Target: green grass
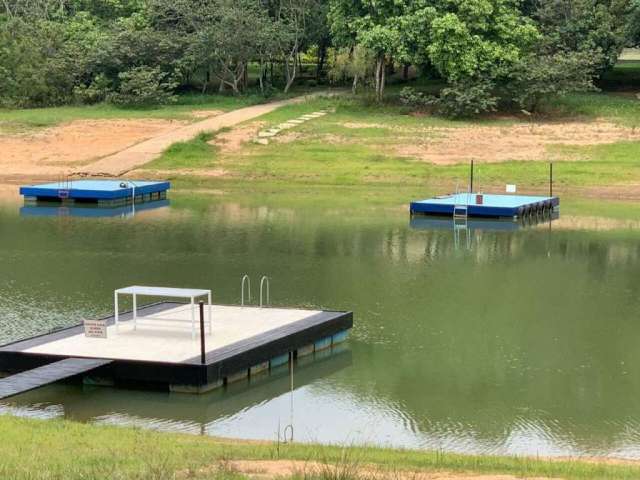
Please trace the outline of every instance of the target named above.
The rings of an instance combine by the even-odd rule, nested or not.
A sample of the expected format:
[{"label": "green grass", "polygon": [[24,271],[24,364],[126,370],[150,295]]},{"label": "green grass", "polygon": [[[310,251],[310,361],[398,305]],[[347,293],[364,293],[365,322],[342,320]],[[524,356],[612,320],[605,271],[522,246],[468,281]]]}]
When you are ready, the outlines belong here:
[{"label": "green grass", "polygon": [[203,132],[198,135],[192,140],[174,143],[162,153],[160,157],[146,165],[145,168],[150,169],[167,170],[183,168],[204,168],[211,167],[215,161],[217,148],[209,143],[207,143],[215,137],[215,132]]},{"label": "green grass", "polygon": [[[401,147],[437,137],[439,128],[474,127],[478,122],[449,120],[431,116],[413,116],[407,109],[396,105],[373,105],[348,97],[314,99],[307,102],[285,106],[259,118],[269,127],[323,108],[333,112],[328,115],[305,123],[283,133],[295,135],[294,139],[287,143],[273,142],[268,145],[246,144],[241,151],[228,154],[204,147],[200,142],[179,144],[178,155],[171,151],[150,165],[150,169],[207,168],[214,164],[224,169],[232,179],[250,181],[292,182],[302,184],[346,186],[365,185],[428,186],[451,190],[467,182],[468,164],[438,165],[395,153]],[[579,188],[640,183],[640,142],[617,142],[598,146],[549,146],[548,153],[563,160],[555,165],[556,186],[559,192]],[[522,189],[535,193],[547,191],[548,165],[546,161],[508,161],[481,165],[476,168],[476,185],[486,191],[500,189],[507,183],[516,183]],[[567,96],[559,108],[565,111],[564,119],[582,117],[584,121],[602,117],[634,127],[633,123],[640,120],[640,102],[623,96],[594,93]],[[522,121],[514,117],[503,119],[485,119],[481,124],[501,127]],[[193,149],[198,154],[185,159],[186,153]]]},{"label": "green grass", "polygon": [[257,94],[236,96],[208,94],[184,94],[179,96],[175,104],[145,108],[126,108],[104,103],[100,104],[23,109],[0,109],[0,132],[11,132],[43,127],[49,127],[65,122],[76,120],[99,119],[162,119],[193,120],[198,119],[191,113],[200,110],[218,110],[227,111],[285,97],[280,94],[273,99],[269,99]]},{"label": "green grass", "polygon": [[[368,447],[344,447],[294,444],[280,445],[269,443],[229,441],[196,436],[162,433],[127,428],[88,425],[62,420],[31,420],[0,415],[0,430],[4,436],[0,449],[0,478],[61,480],[100,479],[244,478],[228,469],[217,473],[209,467],[224,466],[229,460],[246,459],[291,459],[337,465],[342,478],[346,480],[358,478],[358,469],[365,465],[387,471],[392,478],[399,471],[410,470],[513,474],[522,477],[533,476],[573,479],[631,479],[640,477],[640,468],[636,466],[596,464],[573,461],[546,461],[538,459],[518,457],[476,456],[412,450],[398,450]],[[328,472],[318,478],[333,478]]]}]

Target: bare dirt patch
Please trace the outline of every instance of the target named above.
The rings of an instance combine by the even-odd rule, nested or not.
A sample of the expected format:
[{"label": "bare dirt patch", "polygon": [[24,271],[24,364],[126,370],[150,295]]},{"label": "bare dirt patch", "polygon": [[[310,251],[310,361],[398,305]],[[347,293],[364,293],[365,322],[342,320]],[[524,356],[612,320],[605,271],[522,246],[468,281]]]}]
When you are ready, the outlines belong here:
[{"label": "bare dirt patch", "polygon": [[457,128],[434,128],[429,131],[434,134],[423,138],[416,138],[416,142],[393,146],[394,153],[403,156],[411,157],[441,165],[447,165],[471,160],[489,163],[515,160],[530,161],[566,160],[567,156],[552,152],[548,147],[554,145],[594,145],[611,143],[621,141],[640,140],[640,131],[603,121],[586,123],[571,122],[563,123],[519,124],[504,126],[480,126]]},{"label": "bare dirt patch", "polygon": [[242,149],[243,146],[248,142],[254,139],[257,135],[259,130],[264,126],[265,122],[252,122],[218,134],[209,143],[219,148],[221,153],[234,153]]},{"label": "bare dirt patch", "polygon": [[[361,466],[353,465],[339,466],[314,462],[287,460],[243,460],[239,461],[228,461],[206,469],[209,472],[220,471],[224,470],[242,474],[257,479],[269,479],[288,478],[294,476],[301,478],[323,475],[327,478],[358,478],[364,480],[381,480],[385,479],[406,480],[518,480],[524,478],[510,475],[441,472],[430,472],[410,470],[398,470],[392,471],[380,469],[372,466]],[[527,477],[527,480],[543,480],[536,477]]]},{"label": "bare dirt patch", "polygon": [[0,135],[0,150],[3,154],[0,158],[0,169],[4,177],[16,176],[31,177],[53,176],[71,173],[72,168],[104,156],[112,154],[139,142],[170,131],[185,123],[184,122],[155,119],[124,119],[120,120],[78,120],[63,124],[34,133],[15,135]]}]

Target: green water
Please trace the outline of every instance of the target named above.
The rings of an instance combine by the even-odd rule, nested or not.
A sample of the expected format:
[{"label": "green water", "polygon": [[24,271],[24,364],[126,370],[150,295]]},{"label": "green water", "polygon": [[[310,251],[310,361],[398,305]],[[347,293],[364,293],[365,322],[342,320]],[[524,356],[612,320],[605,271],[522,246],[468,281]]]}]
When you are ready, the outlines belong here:
[{"label": "green water", "polygon": [[132,218],[20,217],[18,203],[6,203],[0,210],[0,343],[110,312],[113,289],[127,285],[140,284],[211,288],[218,303],[239,303],[241,275],[270,275],[273,304],[354,310],[355,326],[347,349],[296,368],[292,394],[287,373],[203,396],[58,385],[25,394],[2,406],[2,411],[38,417],[56,417],[243,438],[276,439],[278,428],[293,422],[296,440],[341,443],[366,443],[467,452],[556,455],[616,455],[640,459],[640,231],[627,228],[597,231],[559,222],[510,231],[476,230],[456,241],[452,227],[413,229],[403,207],[327,207],[308,201],[296,208],[261,196],[244,205],[224,196],[203,197],[194,202],[177,194],[170,208],[140,213]]}]

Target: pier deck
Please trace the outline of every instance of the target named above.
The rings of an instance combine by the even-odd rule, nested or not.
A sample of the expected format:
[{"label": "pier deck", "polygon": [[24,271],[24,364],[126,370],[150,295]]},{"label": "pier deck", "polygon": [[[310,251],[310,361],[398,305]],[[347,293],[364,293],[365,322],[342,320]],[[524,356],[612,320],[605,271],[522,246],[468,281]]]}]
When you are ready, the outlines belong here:
[{"label": "pier deck", "polygon": [[168,387],[173,390],[197,391],[210,389],[287,362],[294,358],[331,346],[344,340],[353,323],[351,312],[342,312],[281,308],[265,308],[216,305],[212,307],[213,331],[205,333],[205,363],[201,359],[200,334],[192,338],[190,305],[172,302],[164,302],[139,308],[136,330],[129,314],[120,315],[117,332],[114,317],[107,317],[107,338],[91,338],[85,336],[83,324],[17,342],[0,347],[0,371],[16,373],[66,358],[93,358],[113,361],[95,370],[95,376],[115,383],[140,384],[151,384]]},{"label": "pier deck", "polygon": [[519,195],[463,193],[444,195],[424,200],[410,202],[410,214],[454,216],[454,210],[463,207],[468,217],[480,217],[497,218],[506,217],[517,218],[531,214],[540,214],[546,211],[552,211],[559,206],[559,198],[555,196],[541,196]]},{"label": "pier deck", "polygon": [[97,368],[109,364],[110,360],[75,358],[69,358],[33,369],[0,379],[0,399],[6,398],[32,390],[58,381],[91,371]]},{"label": "pier deck", "polygon": [[27,202],[60,202],[68,204],[83,203],[95,203],[102,206],[116,207],[131,203],[134,196],[136,203],[151,201],[164,200],[170,187],[170,182],[164,181],[97,180],[69,180],[69,181],[20,186],[20,193]]}]

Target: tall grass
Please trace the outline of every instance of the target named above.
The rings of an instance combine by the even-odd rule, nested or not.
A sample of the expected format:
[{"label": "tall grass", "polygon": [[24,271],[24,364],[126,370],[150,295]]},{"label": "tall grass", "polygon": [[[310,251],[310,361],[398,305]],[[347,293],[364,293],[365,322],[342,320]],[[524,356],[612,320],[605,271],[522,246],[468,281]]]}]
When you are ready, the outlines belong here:
[{"label": "tall grass", "polygon": [[34,420],[4,416],[0,416],[2,439],[0,446],[0,478],[17,480],[156,479],[193,478],[242,478],[242,473],[226,467],[233,460],[295,460],[320,464],[320,469],[298,472],[305,478],[318,478],[330,480],[355,480],[369,477],[379,471],[382,478],[411,478],[412,472],[430,472],[437,471],[508,474],[523,477],[548,477],[572,479],[640,479],[640,468],[636,465],[597,463],[563,460],[553,461],[531,458],[451,454],[442,452],[388,449],[372,447],[346,447],[305,444],[288,444],[279,448],[269,442],[246,442],[177,434],[170,434],[119,427],[86,425],[65,420]]}]

